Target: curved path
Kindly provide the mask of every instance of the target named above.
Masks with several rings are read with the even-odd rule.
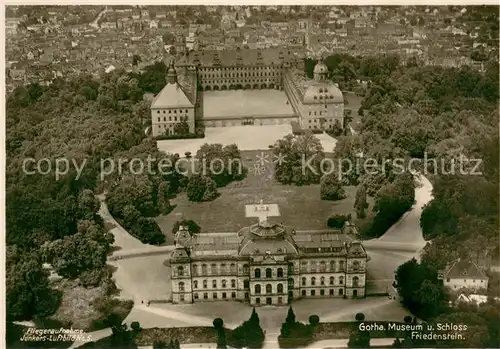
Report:
[[[423,236],[422,230],[420,226],[420,219],[422,212],[424,206],[432,200],[432,185],[426,177],[422,175],[416,175],[417,186],[415,193],[415,202],[410,211],[404,214],[402,218],[397,222],[384,234],[378,240],[383,242],[400,243],[409,244],[417,246],[424,247],[426,243]]]
[[[105,194],[101,194],[97,196],[100,201],[100,205],[99,214],[108,225],[112,225],[113,227],[109,232],[113,234],[115,240],[113,244],[114,247],[119,247],[121,251],[132,250],[136,249],[154,247],[143,243],[125,230],[113,217],[109,212],[107,204],[105,200]]]

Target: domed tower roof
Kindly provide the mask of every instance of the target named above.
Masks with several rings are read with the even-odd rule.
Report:
[[[291,228],[280,224],[272,223],[266,220],[247,227],[242,228],[238,234],[243,238],[239,250],[239,255],[242,256],[257,255],[266,253],[277,254],[296,254],[298,251],[294,243],[292,236],[296,232]]]
[[[177,82],[177,75],[174,63],[174,59],[170,60],[169,66],[167,70],[167,83],[170,84],[176,84]]]
[[[324,63],[322,59],[321,58],[315,66],[313,71],[314,75],[314,80],[319,81],[325,81],[327,77],[328,72],[328,68],[327,67]]]

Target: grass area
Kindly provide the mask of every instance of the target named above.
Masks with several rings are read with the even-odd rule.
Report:
[[[87,288],[80,286],[75,281],[61,280],[62,281],[54,286],[63,292],[61,304],[57,311],[51,318],[69,326],[80,329],[87,330],[92,327],[93,320],[99,317],[99,312],[94,308],[93,304],[99,297],[103,296],[103,290],[101,287]]]
[[[345,187],[347,195],[345,199],[337,201],[325,201],[320,199],[320,184],[305,186],[283,185],[275,181],[272,174],[273,168],[272,162],[267,163],[257,171],[254,166],[261,154],[261,151],[242,151],[243,165],[249,169],[247,177],[241,181],[231,183],[223,188],[219,188],[220,196],[213,201],[197,203],[189,201],[185,193],[179,194],[171,203],[177,206],[169,215],[157,217],[157,221],[170,244],[173,240],[172,229],[174,223],[182,217],[196,221],[202,228],[203,232],[234,232],[257,221],[256,218],[245,218],[245,205],[258,203],[261,199],[266,203],[276,203],[282,216],[271,219],[291,226],[299,230],[320,229],[327,229],[327,218],[333,214],[351,214],[355,219],[354,201],[357,188],[352,186]],[[368,198],[371,207],[367,210],[368,217],[361,221],[355,221],[356,224],[361,224],[370,219],[370,213],[373,202]],[[263,152],[271,162],[273,158],[270,152]]]
[[[121,301],[117,299],[113,299],[106,295],[102,287],[86,288],[80,285],[75,281],[62,280],[55,285],[55,288],[61,290],[63,293],[61,304],[56,313],[49,318],[58,322],[65,326],[86,331],[94,331],[105,327],[101,320],[105,317],[106,313],[114,313],[123,319],[127,316],[133,306],[133,302]],[[105,309],[97,309],[99,305],[103,305]]]
[[[152,346],[155,341],[163,341],[168,343],[172,340],[178,340],[180,344],[203,343],[217,343],[217,335],[215,329],[212,327],[177,327],[175,328],[153,328],[143,329],[137,332],[132,332],[133,340],[132,345],[127,346],[128,349],[142,347]],[[102,349],[107,348],[115,348],[111,342],[111,337],[107,337],[98,341],[85,344],[80,348],[98,348]],[[232,330],[226,329],[226,339]]]
[[[157,328],[143,329],[135,338],[135,343],[139,346],[148,346],[152,345],[154,341],[163,341],[170,342],[171,339],[175,340],[176,338],[181,344],[200,343],[217,343],[217,335],[215,329],[212,327],[180,327],[178,328]],[[226,339],[232,330],[226,329]]]

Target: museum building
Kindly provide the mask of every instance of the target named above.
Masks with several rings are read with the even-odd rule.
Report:
[[[170,62],[167,74],[167,83],[163,90],[154,98],[151,105],[152,135],[173,134],[175,123],[185,121],[189,123],[190,131],[194,130],[195,120],[207,127],[247,125],[281,124],[297,121],[302,129],[328,130],[337,125],[342,128],[344,124],[344,99],[341,91],[328,77],[328,70],[321,58],[315,66],[313,79],[309,79],[304,72],[302,59],[299,53],[285,49],[271,48],[263,50],[241,49],[218,51],[191,51],[178,60],[175,66],[173,61]],[[258,89],[273,89],[285,92],[288,102],[293,108],[289,115],[253,115],[251,107],[247,115],[230,118],[224,117],[207,119],[203,117],[203,91],[246,90],[255,90]],[[234,100],[236,108],[239,101]]]
[[[287,305],[294,299],[309,298],[356,298],[365,296],[367,254],[361,242],[356,239],[357,232],[354,226],[348,222],[341,230],[319,231],[297,231],[280,223],[273,223],[266,219],[243,229],[236,233],[202,233],[191,235],[186,227],[181,226],[175,236],[175,247],[170,260],[173,303],[189,303],[193,302],[235,300],[244,301],[254,305]]]

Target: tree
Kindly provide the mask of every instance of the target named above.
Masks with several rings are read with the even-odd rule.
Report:
[[[251,315],[249,320],[252,324],[259,325],[260,322],[259,317],[256,311],[255,307],[254,307]]]
[[[228,344],[232,347],[241,348],[245,347],[252,348],[261,348],[265,339],[265,335],[262,329],[259,324],[259,320],[258,315],[254,308],[253,310],[250,319],[246,321],[241,325],[236,328],[232,331],[228,341]]]
[[[336,228],[338,229],[343,227],[345,223],[346,222],[351,220],[351,218],[350,214],[346,215],[336,214],[338,215],[334,215],[328,218],[327,225],[328,227],[332,228]]]
[[[172,207],[169,200],[170,194],[171,196],[170,190],[170,186],[168,181],[162,181],[158,186],[157,200],[158,210],[161,214],[168,214],[172,209]]]
[[[296,318],[292,307],[290,306],[288,310],[287,316],[285,322],[286,323],[290,325],[295,324],[296,320]]]
[[[377,196],[378,196],[373,209],[376,213],[370,233],[371,236],[376,237],[380,236],[389,228],[408,210],[412,207],[414,201],[415,193],[414,189],[415,185],[413,177],[409,172],[405,172],[396,176],[393,182],[386,185],[378,192]]]
[[[28,253],[23,255],[21,251],[14,247],[8,246],[6,253],[6,317],[8,321],[23,320],[30,320],[34,317],[44,317],[53,314],[59,306],[61,297],[61,293],[51,289],[48,282],[48,272],[44,270],[38,256],[33,254]]]
[[[202,201],[211,201],[218,197],[219,193],[217,191],[217,186],[214,180],[210,178],[206,177],[205,191],[204,192],[203,196]]]
[[[123,212],[123,222],[125,227],[127,228],[132,226],[137,223],[138,220],[141,216],[139,211],[132,205],[128,205],[124,207]]]
[[[40,248],[44,261],[52,265],[59,275],[72,279],[79,277],[86,272],[91,272],[95,270],[102,271],[106,263],[107,254],[110,248],[110,244],[104,244],[100,241],[94,240],[91,235],[85,234],[79,232],[51,242],[46,243]]]
[[[28,85],[27,89],[29,96],[32,101],[35,101],[39,99],[43,94],[43,89],[40,85],[39,83],[34,83],[29,85]]]
[[[219,329],[223,327],[223,320],[220,318],[215,318],[213,321],[213,325],[215,329]]]
[[[218,187],[222,187],[233,181],[242,179],[246,174],[246,170],[243,166],[240,152],[238,148],[234,143],[223,147],[222,144],[205,144],[197,151],[196,158],[200,166],[200,172],[213,179]]]
[[[319,316],[315,315],[310,315],[309,318],[309,323],[311,327],[316,327],[318,325],[319,321],[320,321]]]
[[[176,123],[173,130],[175,135],[186,135],[190,133],[189,125],[186,121],[183,121]]]
[[[218,195],[215,182],[211,178],[197,174],[190,177],[187,187],[187,195],[190,201],[198,202],[205,201],[210,201],[216,198]]]
[[[363,331],[357,326],[352,329],[349,337],[348,346],[350,348],[370,348],[370,331]],[[364,321],[365,317],[364,313],[357,313],[355,316],[356,321],[360,322]]]
[[[132,234],[138,238],[141,242],[146,243],[153,245],[159,245],[163,244],[166,240],[165,236],[162,232],[160,228],[155,220],[151,218],[140,217],[138,220],[129,230]]]
[[[359,322],[360,322],[364,321],[365,317],[364,313],[357,313],[355,316],[355,320]]]
[[[305,134],[295,137],[289,134],[277,142],[273,149],[275,155],[284,159],[285,161],[279,161],[275,163],[275,177],[280,183],[285,184],[306,185],[308,184],[319,183],[322,174],[321,161],[324,157],[323,150],[318,138],[309,132]]]
[[[135,321],[133,321],[130,325],[130,326],[132,330],[137,332],[141,330],[142,329],[139,322]]]
[[[153,184],[147,175],[128,175],[123,178],[113,190],[108,193],[107,198],[108,207],[113,216],[120,218],[123,217],[123,210],[125,206],[132,205],[140,212],[142,216],[153,216],[156,214],[154,204],[151,206],[152,198],[154,197],[155,189]]]
[[[396,271],[396,281],[399,296],[402,298],[402,302],[411,312],[424,319],[430,319],[441,313],[446,307],[447,298],[443,285],[439,283],[436,270],[427,264],[420,264],[414,258],[398,267]]]
[[[367,198],[366,188],[364,184],[361,184],[358,188],[355,199],[354,207],[356,210],[357,217],[361,219],[366,217],[365,209],[368,207]]]
[[[94,193],[90,189],[85,189],[80,192],[78,199],[78,210],[79,208],[81,218],[86,219],[93,219],[97,213],[100,207],[100,203],[99,199],[95,197]]]
[[[132,57],[132,64],[133,66],[137,66],[139,62],[142,62],[142,60],[140,56],[136,54],[135,53]]]
[[[320,192],[322,200],[330,200],[335,201],[344,199],[346,196],[345,190],[342,187],[342,183],[338,179],[336,175],[332,172],[333,173],[323,175],[320,182]]]
[[[153,349],[167,349],[167,343],[163,341],[158,340],[154,340],[156,341],[153,341]]]
[[[447,339],[445,344],[443,340],[438,340],[437,345],[444,345],[456,347],[462,347],[477,348],[488,347],[488,341],[490,337],[489,330],[486,322],[480,315],[473,312],[465,312],[457,311],[450,314],[443,314],[437,317],[434,321],[435,324],[454,323],[452,324],[458,323],[467,326],[467,336],[463,336],[464,338],[460,340]],[[444,331],[446,333],[453,333],[452,329]],[[498,338],[497,336],[495,344],[498,344]]]

